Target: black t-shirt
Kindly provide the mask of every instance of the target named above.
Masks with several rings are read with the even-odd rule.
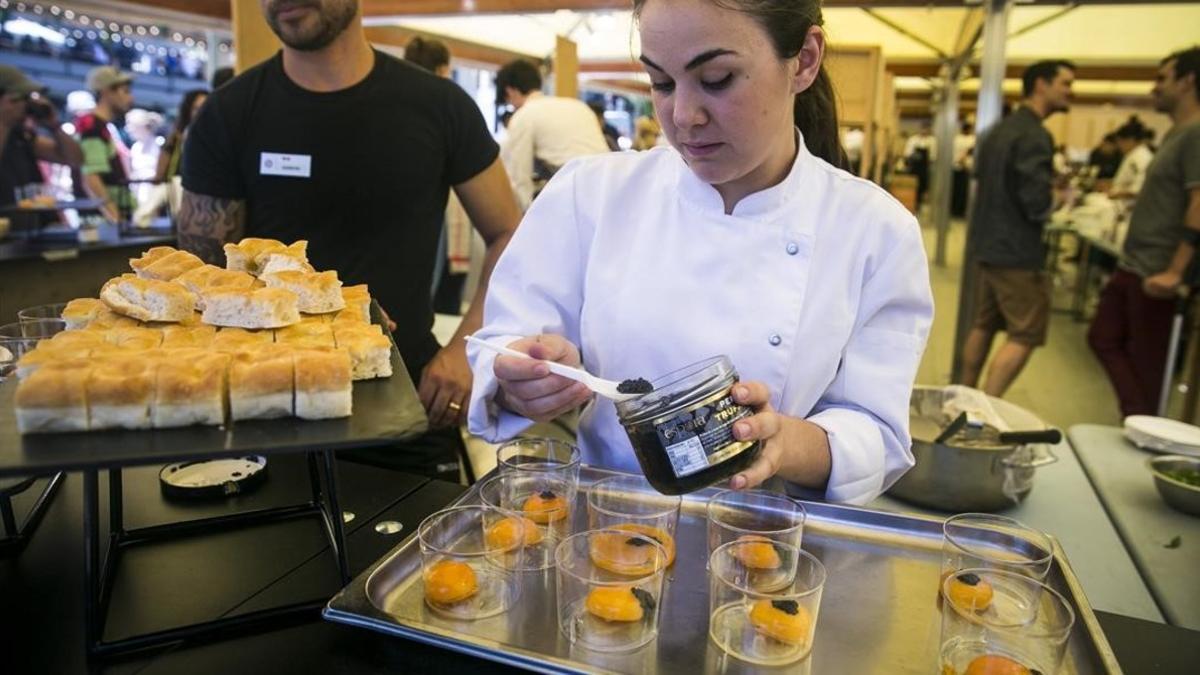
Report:
[[[0,158],[0,206],[7,206],[17,203],[15,189],[31,184],[44,182],[44,178],[38,166],[34,149],[34,135],[22,126],[13,127],[3,148],[3,154]]]
[[[394,337],[410,371],[415,377],[439,348],[431,332],[433,317],[430,294],[438,242],[450,186],[469,180],[492,164],[499,152],[474,101],[455,84],[377,50],[374,67],[365,80],[338,92],[318,93],[302,89],[284,74],[281,53],[224,85],[209,98],[189,130],[183,156],[183,186],[192,193],[247,201],[246,236],[274,238],[287,242],[307,238],[309,259],[318,270],[335,269],[345,285],[365,283],[398,326]]]

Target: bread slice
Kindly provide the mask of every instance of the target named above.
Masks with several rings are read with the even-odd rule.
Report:
[[[300,311],[311,314],[319,314],[339,311],[346,306],[341,293],[341,284],[335,271],[316,273],[296,271],[282,271],[271,274],[264,274],[259,278],[270,288],[282,288],[295,292],[298,297],[298,307]]]
[[[224,269],[213,265],[206,265],[188,271],[173,280],[197,296],[196,306],[199,311],[204,309],[204,297],[206,293],[218,290],[248,290],[254,287],[256,281],[253,276],[245,272]]]
[[[282,271],[296,271],[312,273],[316,271],[306,260],[287,253],[273,252],[261,255],[258,260],[259,264],[260,277]]]
[[[163,341],[163,329],[140,326],[138,327],[127,327],[114,329],[107,331],[106,335],[110,343],[123,349],[143,351],[160,347]]]
[[[302,322],[275,331],[275,342],[279,344],[286,344],[296,348],[315,348],[326,347],[331,348],[335,347],[335,343],[332,326],[329,324],[309,322]]]
[[[294,352],[295,416],[304,419],[324,419],[350,416],[352,411],[352,366],[350,356],[346,350],[331,348],[318,349],[302,349]]]
[[[157,366],[155,391],[151,417],[153,428],[167,428],[194,425],[224,425],[228,401],[228,369],[231,358],[228,354],[189,349],[175,350],[160,362]]]
[[[115,328],[137,326],[140,322],[137,320],[115,312],[105,304],[105,305],[87,325],[85,330],[96,330],[103,331]]]
[[[57,333],[48,339],[38,342],[38,348],[49,348],[53,349],[69,347],[89,347],[109,343],[108,330],[68,330]]]
[[[255,331],[238,328],[222,328],[217,331],[210,346],[211,350],[231,354],[250,349],[256,348],[273,343],[274,339],[273,331],[267,330]]]
[[[307,241],[303,240],[297,241],[290,245],[285,245],[280,241],[272,239],[252,238],[248,237],[235,244],[225,244],[224,249],[226,256],[226,269],[247,272],[256,276],[260,274],[263,266],[273,254],[289,256],[307,264]]]
[[[104,303],[97,298],[77,298],[68,302],[60,316],[65,323],[67,331],[85,328],[104,311],[109,311]]]
[[[54,346],[48,341],[42,341],[36,348],[20,356],[16,364],[15,373],[18,379],[22,380],[26,379],[43,367],[65,361],[77,359],[87,359],[95,348],[91,345]]]
[[[206,324],[227,327],[238,327],[251,329],[272,328],[279,328],[300,322],[298,299],[294,292],[279,288],[262,288],[254,290],[221,290],[208,293],[205,298],[205,308],[202,319]]]
[[[371,297],[366,283],[342,288],[342,292],[343,298],[347,307],[356,307],[360,316],[363,317],[364,321],[369,321]]]
[[[89,428],[88,410],[85,385],[91,369],[88,359],[63,359],[56,362],[54,366],[41,368],[20,382],[14,395],[16,419],[18,430],[22,434],[42,432],[84,431]]]
[[[101,290],[100,297],[112,310],[129,317],[144,321],[153,321],[176,322],[190,318],[194,311],[195,301],[194,295],[180,286],[170,282],[152,279],[142,279],[130,274],[107,281]]]
[[[354,380],[360,380],[392,376],[391,356],[391,341],[385,336],[378,325],[370,324],[347,324],[335,323],[333,327],[337,347],[348,350],[352,363],[352,375]]]
[[[168,349],[197,348],[206,349],[212,346],[217,332],[215,327],[206,325],[194,326],[187,326],[180,325],[163,328],[161,348]]]
[[[90,430],[111,428],[140,429],[150,428],[150,409],[154,391],[157,360],[131,356],[107,356],[97,361],[90,370],[85,384]]]
[[[229,368],[229,393],[231,420],[265,419],[292,416],[294,409],[294,369],[292,349],[282,345],[265,345],[235,354]]]
[[[139,278],[167,281],[172,280],[187,272],[204,266],[203,261],[192,253],[175,249],[171,247],[154,247],[145,252],[140,259],[131,259],[129,264]]]

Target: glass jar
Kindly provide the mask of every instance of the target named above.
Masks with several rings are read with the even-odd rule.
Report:
[[[717,356],[671,372],[652,381],[653,391],[616,404],[618,418],[629,437],[644,474],[653,487],[664,494],[675,495],[691,492],[727,479],[748,467],[758,455],[761,448],[760,441],[739,441],[734,438],[733,426],[736,421],[754,415],[754,410],[733,400],[732,387],[740,378],[727,356]]]

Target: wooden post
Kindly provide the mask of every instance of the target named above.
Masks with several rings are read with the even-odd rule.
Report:
[[[262,13],[258,0],[230,0],[233,38],[233,48],[236,54],[235,69],[239,74],[274,55],[280,48],[280,42],[268,25]]]
[[[578,79],[579,63],[576,43],[561,36],[557,36],[554,58],[554,96],[573,98],[578,97]]]

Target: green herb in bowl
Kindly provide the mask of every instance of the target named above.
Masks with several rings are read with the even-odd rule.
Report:
[[[1194,487],[1200,488],[1200,470],[1188,468],[1166,468],[1158,470],[1161,474],[1171,479],[1188,485]]]

